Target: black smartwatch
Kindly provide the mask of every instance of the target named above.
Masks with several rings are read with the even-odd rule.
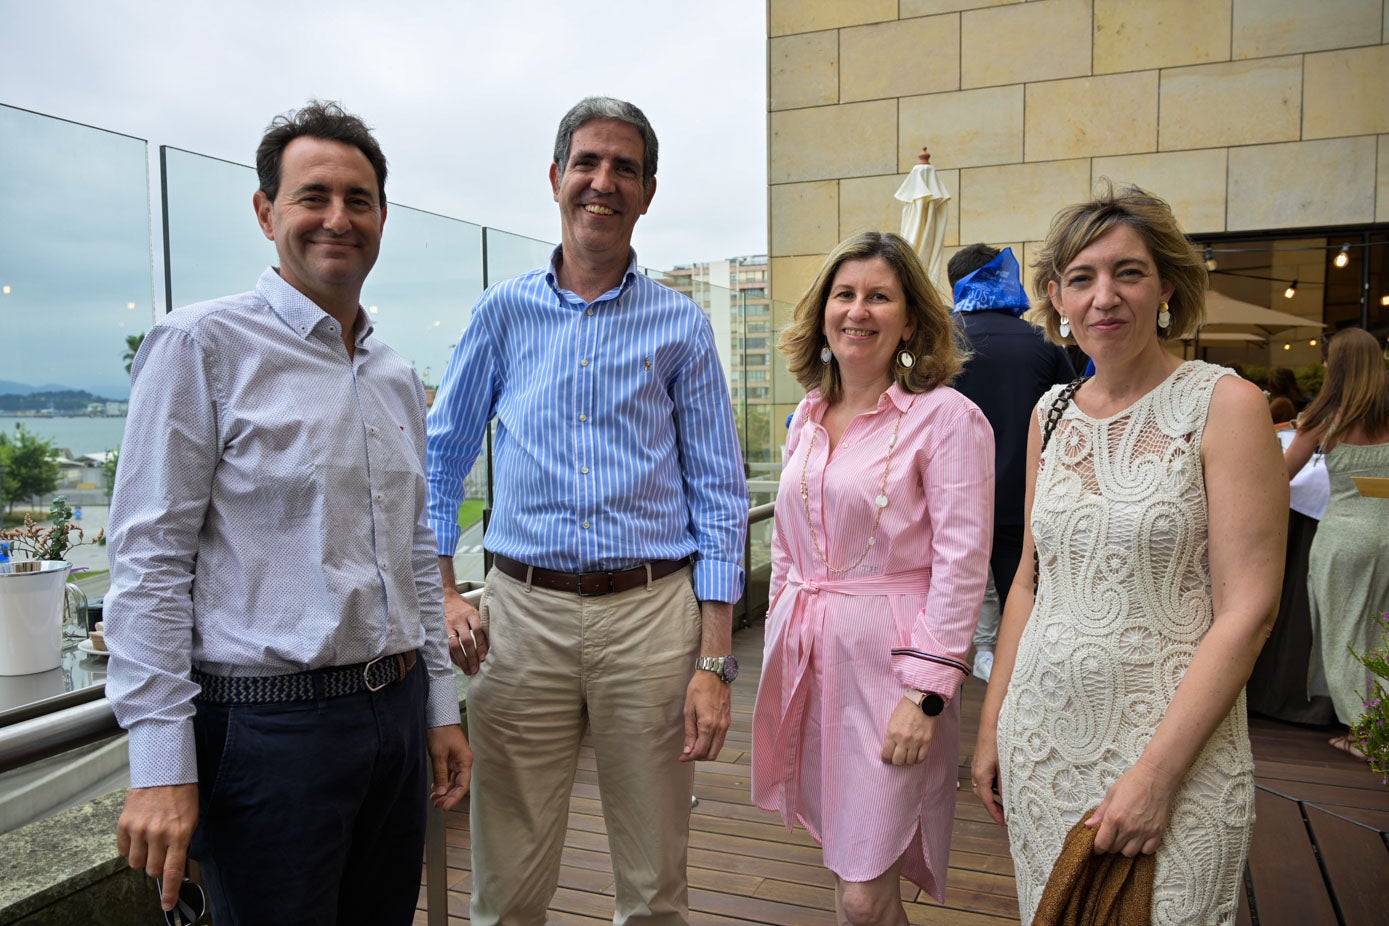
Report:
[[[945,699],[938,694],[927,691],[919,704],[923,714],[928,717],[935,717],[941,714],[945,706]]]

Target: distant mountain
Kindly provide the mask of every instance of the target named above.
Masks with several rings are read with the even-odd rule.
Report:
[[[90,403],[98,402],[119,401],[82,390],[57,390],[55,391],[34,391],[26,394],[10,393],[0,393],[0,414],[25,412],[30,413],[52,410],[60,414],[85,413]]]
[[[91,401],[125,401],[129,399],[130,385],[128,380],[116,382],[92,382],[76,384],[61,384],[49,383],[36,386],[15,381],[0,379],[0,397],[30,396],[40,393],[91,393],[94,397]],[[10,408],[13,404],[0,402],[0,409]]]
[[[41,391],[46,392],[65,391],[73,387],[61,384],[46,384],[34,386],[18,382],[0,379],[0,394],[11,394],[26,395]]]

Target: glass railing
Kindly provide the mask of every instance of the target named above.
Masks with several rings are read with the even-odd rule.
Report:
[[[53,492],[64,493],[81,515],[80,523],[93,535],[105,524],[105,458],[122,440],[129,381],[126,368],[129,340],[147,329],[154,321],[147,149],[145,141],[0,104],[0,342],[0,442],[0,496],[4,510],[45,509]],[[105,547],[84,546],[70,554],[70,561],[99,572],[107,568]],[[48,448],[36,466],[32,450],[40,443]]]

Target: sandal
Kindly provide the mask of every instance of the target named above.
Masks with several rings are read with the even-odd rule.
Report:
[[[1328,742],[1331,747],[1363,761],[1367,759],[1366,755],[1351,741],[1349,734],[1343,735],[1331,738]]]

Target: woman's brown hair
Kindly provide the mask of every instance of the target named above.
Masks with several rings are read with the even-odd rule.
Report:
[[[796,305],[792,322],[781,334],[777,347],[787,357],[789,372],[806,391],[818,388],[829,403],[838,400],[842,391],[838,361],[821,362],[820,352],[827,344],[824,332],[824,312],[835,277],[845,262],[882,258],[893,270],[903,290],[910,324],[914,327],[912,337],[901,346],[913,354],[916,362],[907,369],[893,362],[890,371],[893,380],[907,393],[923,393],[948,382],[963,368],[965,353],[957,342],[949,310],[931,283],[920,260],[907,242],[896,234],[868,231],[842,241],[828,257],[812,285]]]

